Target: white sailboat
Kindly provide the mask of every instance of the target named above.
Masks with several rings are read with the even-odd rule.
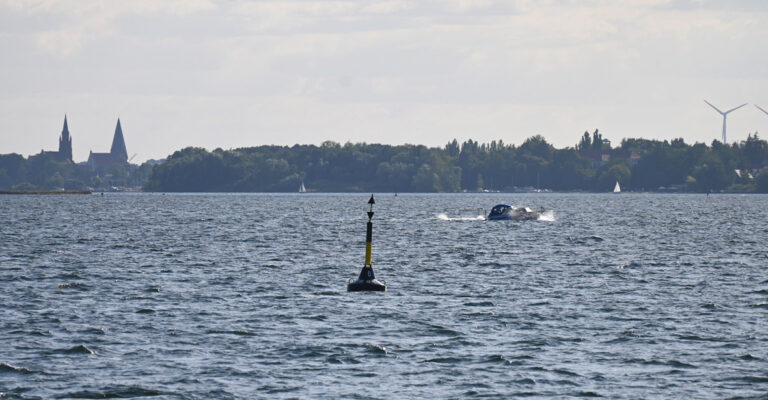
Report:
[[[613,193],[621,193],[621,191],[620,186],[618,181],[617,181],[615,186],[613,190]]]
[[[298,193],[305,193],[307,191],[305,187],[303,180],[300,186],[298,191],[300,192]]]

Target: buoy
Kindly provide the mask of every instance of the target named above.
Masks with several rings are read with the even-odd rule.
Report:
[[[372,266],[372,221],[371,221],[374,214],[372,208],[375,201],[372,193],[369,203],[371,209],[367,212],[368,218],[366,234],[366,247],[365,262],[363,267],[357,280],[348,282],[347,290],[351,292],[364,291],[386,291],[386,285],[382,282],[376,279],[374,273]]]

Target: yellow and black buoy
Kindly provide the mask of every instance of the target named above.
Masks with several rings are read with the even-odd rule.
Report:
[[[375,201],[372,193],[370,200],[368,202],[370,209],[367,213],[368,217],[366,236],[366,246],[365,263],[357,280],[349,282],[346,289],[351,292],[364,291],[386,291],[386,285],[382,282],[376,279],[373,271],[371,258],[372,254],[372,222],[371,220],[374,214],[372,210]]]

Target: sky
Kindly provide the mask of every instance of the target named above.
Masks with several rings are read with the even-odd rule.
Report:
[[[721,139],[722,117],[703,102],[704,98],[723,110],[750,103],[728,116],[728,142],[740,141],[756,131],[768,139],[768,116],[752,105],[768,108],[768,1],[651,0],[643,1],[513,1],[426,0],[346,1],[77,0],[0,0],[0,152],[27,155],[56,149],[65,113],[68,119],[75,162],[86,161],[89,151],[108,152],[117,121],[120,117],[128,152],[134,163],[163,158],[187,146],[228,149],[261,145],[319,144],[326,141],[442,146],[455,138],[518,144],[537,133],[559,148],[575,145],[585,130],[598,130],[616,145],[624,138],[669,139],[681,137],[691,143]]]

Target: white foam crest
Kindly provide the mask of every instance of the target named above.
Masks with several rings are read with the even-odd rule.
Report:
[[[481,215],[480,215],[473,217],[450,217],[444,213],[440,213],[436,215],[436,219],[446,221],[474,221],[485,220],[485,216]]]
[[[550,222],[555,221],[554,211],[552,210],[547,210],[540,214],[538,218],[539,221],[546,221]]]

